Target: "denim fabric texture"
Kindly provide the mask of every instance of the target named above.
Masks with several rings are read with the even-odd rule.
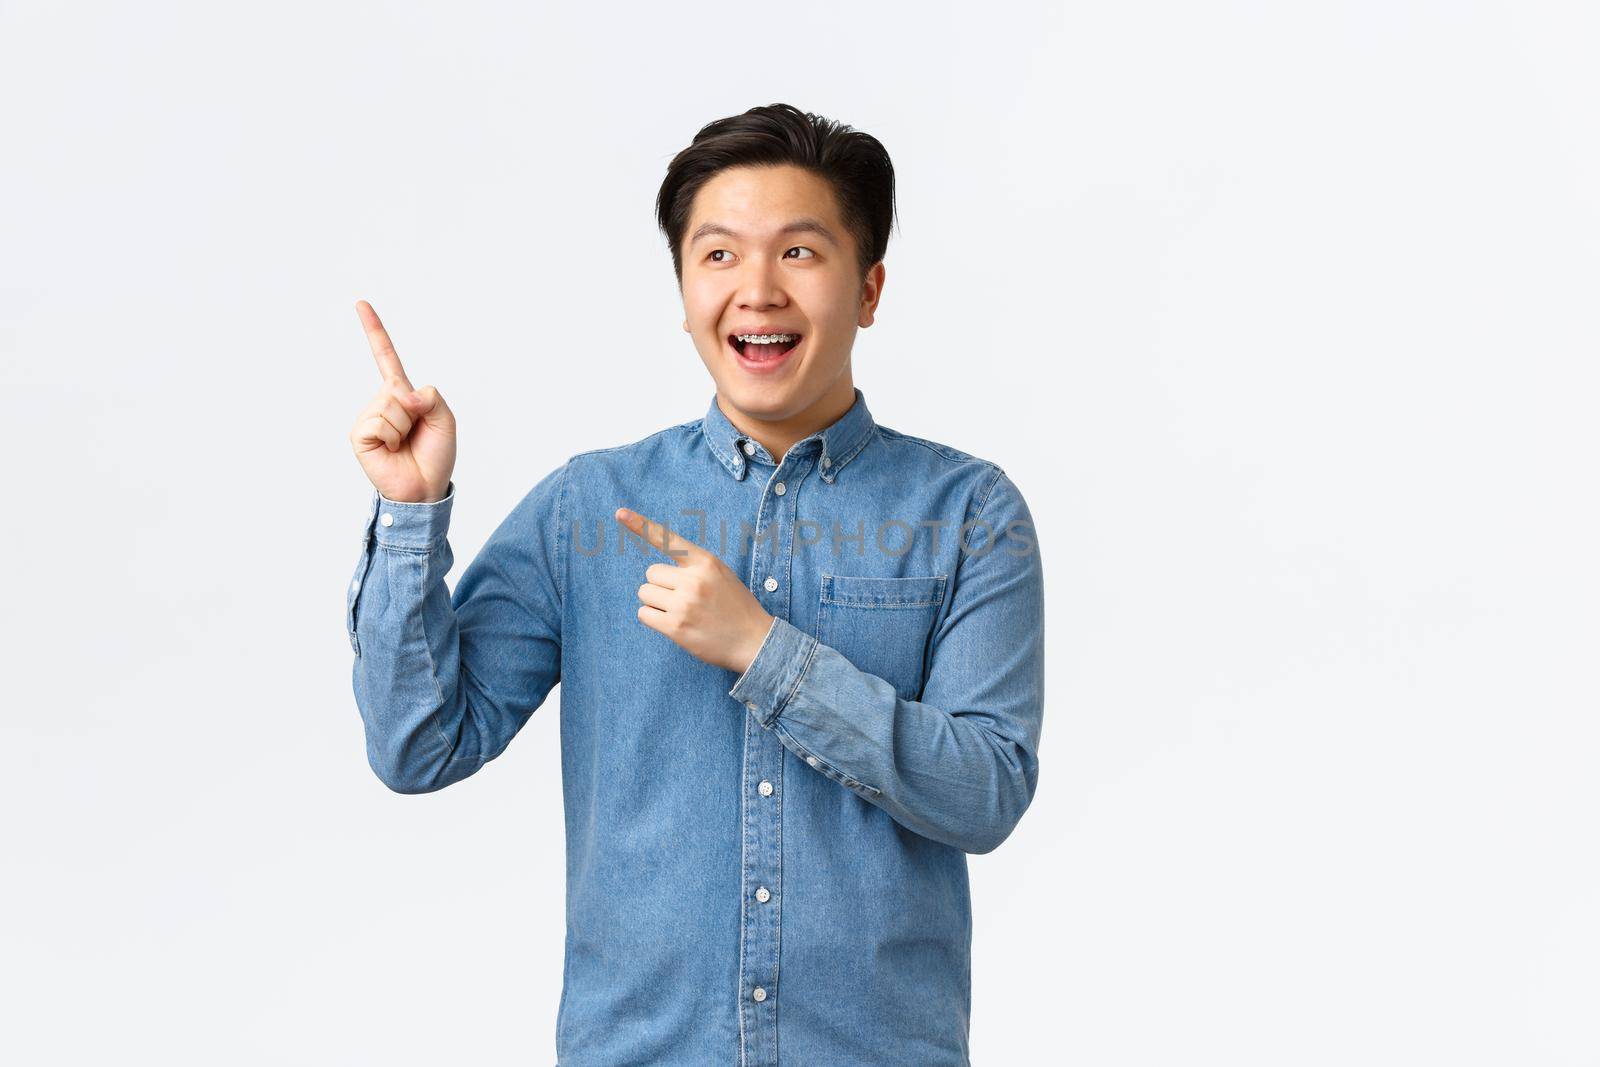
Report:
[[[491,535],[450,592],[445,580],[453,561],[447,533],[456,484],[435,504],[391,502],[375,492],[345,615],[370,768],[394,792],[430,793],[470,776],[501,754],[558,683],[565,828],[566,943],[556,1035],[558,1067],[832,1067],[968,1067],[971,921],[967,854],[993,851],[1012,831],[1035,795],[1043,708],[1044,613],[1041,563],[1030,511],[1017,487],[997,464],[875,423],[859,387],[848,413],[775,458],[731,423],[713,399],[705,415],[624,445],[577,453],[539,480]],[[636,617],[646,567],[670,559],[613,519],[625,506],[716,552],[774,618],[757,655],[742,674],[702,662]]]

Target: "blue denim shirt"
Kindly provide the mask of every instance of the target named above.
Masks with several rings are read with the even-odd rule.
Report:
[[[558,682],[566,847],[566,943],[556,1034],[559,1067],[815,1067],[839,1064],[939,1067],[968,1065],[971,918],[966,854],[991,852],[1010,834],[1035,794],[1043,714],[1043,577],[1029,510],[1017,487],[995,463],[876,424],[859,389],[847,414],[775,458],[731,423],[713,399],[705,415],[624,445],[578,453],[541,479],[513,509],[448,592],[452,553],[446,535],[456,484],[437,504],[395,503],[376,493],[346,609],[355,689],[371,769],[393,791],[425,794],[466,778],[501,753]],[[613,519],[619,505],[666,524],[721,557],[774,618],[758,654],[742,674],[702,662],[636,617],[646,567],[669,558]]]

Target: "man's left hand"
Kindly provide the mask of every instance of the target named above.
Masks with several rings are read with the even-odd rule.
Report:
[[[641,604],[637,613],[640,622],[661,633],[704,662],[743,673],[756,656],[774,620],[736,574],[716,554],[684,538],[668,528],[626,508],[618,508],[614,515],[624,526],[673,559],[674,563],[654,563],[645,570],[647,582],[637,590]]]

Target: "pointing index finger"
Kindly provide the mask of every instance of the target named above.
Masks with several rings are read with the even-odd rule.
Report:
[[[643,537],[648,543],[673,559],[675,563],[682,563],[692,558],[697,558],[702,551],[700,547],[665,526],[625,508],[618,508],[614,516],[634,533]]]
[[[403,386],[408,392],[413,388],[404,371],[399,358],[389,337],[375,311],[366,300],[357,301],[357,310],[379,369],[386,381]]]

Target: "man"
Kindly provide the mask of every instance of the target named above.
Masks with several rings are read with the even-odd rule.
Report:
[[[499,755],[558,682],[566,844],[567,936],[556,1048],[561,1067],[672,1065],[943,1067],[968,1064],[971,925],[966,856],[999,846],[1028,807],[1036,788],[1043,691],[1043,583],[1029,507],[998,465],[876,423],[850,373],[855,331],[874,322],[894,199],[892,165],[876,138],[784,104],[712,122],[670,164],[656,204],[682,291],[687,330],[716,386],[706,414],[627,444],[575,454],[531,488],[448,592],[456,421],[436,388],[413,389],[375,312],[357,304],[385,382],[350,434],[376,493],[347,608],[354,686],[374,773],[398,793],[432,792],[468,776]],[[955,382],[965,366],[922,366]]]

